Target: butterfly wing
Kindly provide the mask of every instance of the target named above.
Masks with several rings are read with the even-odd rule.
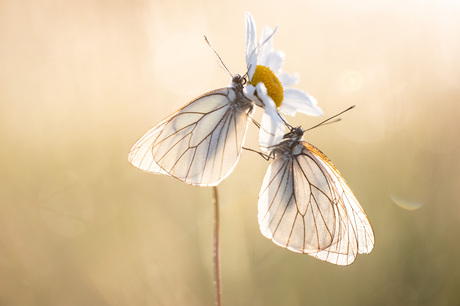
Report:
[[[258,218],[262,234],[277,244],[294,252],[305,253],[327,262],[339,265],[349,265],[354,261],[358,253],[368,253],[372,251],[374,244],[374,236],[372,228],[362,208],[343,178],[333,164],[320,150],[308,143],[299,142],[301,153],[297,155],[280,155],[270,165],[264,179],[258,202],[259,210]]]
[[[169,175],[187,183],[200,186],[212,186],[216,185],[231,173],[239,159],[245,137],[248,124],[248,117],[253,108],[251,102],[244,97],[238,88],[229,87],[210,92],[194,100],[164,120],[145,134],[142,138],[138,140],[131,150],[129,156],[130,163],[138,168],[149,172]]]
[[[153,144],[165,126],[171,118],[170,116],[154,127],[152,128],[137,141],[131,149],[128,156],[128,159],[131,164],[137,168],[151,173],[157,174],[170,175],[166,171],[161,168],[155,161],[152,154],[152,148]]]

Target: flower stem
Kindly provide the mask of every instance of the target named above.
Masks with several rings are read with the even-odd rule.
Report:
[[[220,262],[219,239],[220,214],[219,211],[219,202],[218,191],[217,186],[213,186],[213,193],[214,215],[213,242],[213,256],[214,276],[214,280],[216,299],[216,306],[222,306],[222,286],[221,281]]]

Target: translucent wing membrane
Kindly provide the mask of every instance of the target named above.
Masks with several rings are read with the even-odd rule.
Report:
[[[354,261],[358,253],[369,253],[374,247],[374,236],[372,228],[362,208],[343,178],[328,158],[317,148],[303,141],[298,141],[294,146],[281,148],[273,161],[270,165],[264,179],[258,202],[259,209],[258,218],[262,234],[279,245],[295,252],[308,254],[324,261],[339,265],[349,265]]]
[[[248,117],[252,110],[252,102],[245,98],[242,91],[242,87],[234,83],[234,86],[213,91],[206,94],[196,99],[164,120],[145,134],[142,138],[138,140],[131,150],[129,156],[130,163],[138,168],[149,172],[169,175],[192,185],[207,186],[212,186],[216,185],[231,173],[239,159],[245,137],[248,124]]]

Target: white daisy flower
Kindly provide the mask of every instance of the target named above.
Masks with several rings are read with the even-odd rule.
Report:
[[[299,89],[287,88],[298,83],[298,76],[289,74],[282,72],[282,68],[285,58],[285,54],[281,51],[273,50],[273,36],[277,29],[273,31],[268,27],[264,27],[262,34],[261,40],[257,43],[255,21],[249,13],[246,13],[246,31],[247,35],[246,46],[246,60],[248,68],[248,75],[249,79],[248,84],[245,88],[245,94],[259,106],[264,108],[264,113],[262,117],[261,126],[259,137],[259,143],[262,150],[268,153],[283,139],[285,128],[284,119],[278,110],[287,115],[293,116],[298,112],[313,116],[319,116],[323,115],[323,111],[317,105],[317,100],[305,92]]]

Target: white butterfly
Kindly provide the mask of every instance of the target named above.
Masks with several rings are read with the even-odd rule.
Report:
[[[274,159],[271,163],[264,178],[258,201],[258,219],[262,234],[277,244],[295,252],[307,254],[327,262],[339,265],[348,265],[353,263],[358,253],[370,253],[374,246],[374,234],[369,221],[364,211],[341,175],[329,159],[318,149],[312,145],[302,140],[304,131],[300,128],[291,128],[291,132],[285,135],[283,140],[273,151]]]
[[[246,79],[239,75],[235,75],[229,87],[215,90],[198,97],[151,129],[135,143],[129,154],[129,162],[134,166],[142,170],[153,173],[169,175],[189,184],[201,186],[214,186],[218,184],[232,172],[240,157],[247,130],[248,120],[253,111],[253,102],[245,97],[243,90]]]

